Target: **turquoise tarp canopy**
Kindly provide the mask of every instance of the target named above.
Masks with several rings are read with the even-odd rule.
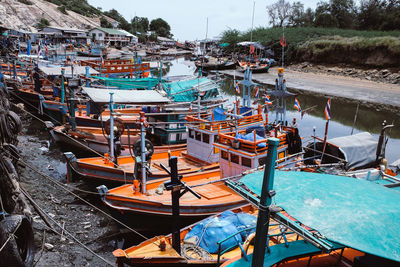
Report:
[[[153,88],[158,84],[159,80],[160,79],[154,78],[135,78],[131,79],[125,78],[112,78],[96,76],[92,76],[92,78],[96,79],[103,82],[105,85],[110,86],[114,86],[121,89],[149,89]]]
[[[204,99],[211,98],[213,95],[218,94],[218,84],[214,81],[204,77],[196,78],[167,83],[165,82],[162,83],[164,89],[167,93],[169,97],[172,97],[174,101],[179,102],[188,102],[193,101],[197,99],[197,91],[201,95],[205,95]]]
[[[276,205],[282,207],[288,214],[307,226],[317,230],[329,240],[368,253],[400,262],[400,194],[396,191],[367,181],[341,176],[302,172],[293,172],[275,171],[274,188],[276,192],[273,201]],[[253,192],[260,196],[263,177],[263,172],[257,172],[244,176],[240,181]]]

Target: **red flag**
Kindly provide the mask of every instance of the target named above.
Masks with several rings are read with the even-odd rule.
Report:
[[[280,43],[282,47],[286,47],[287,44],[286,43],[285,37],[283,33]]]
[[[253,44],[251,44],[250,49],[250,54],[253,54],[255,50],[255,46],[254,48]]]

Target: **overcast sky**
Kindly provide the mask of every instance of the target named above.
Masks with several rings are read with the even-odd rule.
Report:
[[[252,18],[253,0],[149,0],[145,1],[133,0],[88,0],[89,3],[95,7],[101,7],[104,12],[114,8],[129,21],[136,15],[142,17],[148,17],[150,21],[156,18],[161,18],[167,21],[171,27],[174,38],[180,41],[188,40],[203,39],[206,37],[206,24],[208,16],[208,38],[212,38],[216,37],[225,30],[230,29],[236,29],[243,31],[251,28]],[[255,4],[254,27],[263,26],[268,26],[268,19],[265,6],[276,1],[266,1],[256,0]],[[319,0],[307,0],[303,2],[306,8],[309,7],[315,8],[316,4]]]

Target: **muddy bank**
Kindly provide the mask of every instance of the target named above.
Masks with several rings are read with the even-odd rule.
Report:
[[[26,189],[39,206],[60,225],[64,225],[64,229],[72,234],[80,241],[109,262],[114,263],[112,252],[117,247],[116,236],[119,232],[118,226],[113,221],[72,195],[68,193],[49,179],[44,177],[31,169],[20,164],[19,170],[22,187]],[[34,210],[33,215],[34,221],[35,249],[36,253],[35,258],[36,266],[107,266],[108,264],[91,253],[69,237],[65,232],[60,235],[63,230],[50,220],[54,228],[59,234],[52,232]],[[49,142],[50,138],[43,125],[24,116],[24,129],[22,134],[19,138],[19,147],[23,161],[35,167],[47,175],[60,182],[64,185],[66,184],[66,169],[64,160],[60,151]],[[104,208],[98,196],[73,190],[80,196],[98,207]],[[90,191],[83,183],[70,183],[69,186]]]
[[[348,77],[363,79],[380,83],[400,84],[400,67],[394,68],[381,69],[371,68],[357,68],[350,65],[345,64],[327,65],[315,64],[308,62],[305,62],[288,66],[288,69],[291,70],[308,73],[314,73],[334,75]]]
[[[310,71],[308,72],[290,69],[294,67],[287,67],[284,74],[287,82],[287,86],[290,91],[297,92],[301,94],[314,94],[329,97],[340,98],[347,101],[361,104],[378,109],[385,110],[393,112],[397,112],[400,106],[400,84],[391,84],[380,82],[380,83],[360,78],[341,75],[332,75],[328,72],[316,72]],[[254,81],[261,84],[270,89],[274,88],[278,67],[272,67],[268,73],[256,73],[252,75]],[[238,80],[243,79],[243,73],[238,71],[230,70],[218,71],[233,78],[234,74]]]

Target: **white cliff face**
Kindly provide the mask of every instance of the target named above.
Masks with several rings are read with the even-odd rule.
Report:
[[[72,11],[67,10],[68,15],[64,14],[57,9],[57,5],[51,3],[43,0],[29,0],[34,4],[30,5],[24,4],[16,0],[0,0],[0,26],[11,29],[28,31],[33,32],[39,31],[34,27],[43,17],[49,21],[51,26],[82,29],[89,29],[95,27],[100,26],[100,21],[98,17],[90,18],[76,13]]]

